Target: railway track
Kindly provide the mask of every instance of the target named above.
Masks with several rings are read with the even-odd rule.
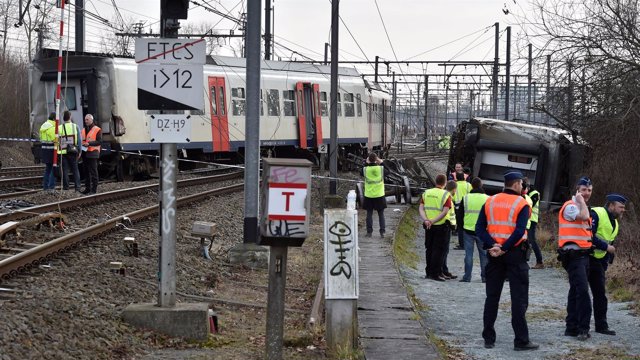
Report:
[[[23,248],[10,248],[15,254],[0,261],[0,280],[8,280],[23,271],[27,271],[38,266],[42,262],[47,261],[70,249],[78,246],[83,242],[89,241],[119,228],[119,224],[129,221],[135,223],[152,216],[157,216],[158,210],[158,205],[154,205],[114,217],[105,221],[86,228],[60,237],[39,245],[22,243]],[[208,196],[221,195],[243,190],[245,184],[241,183],[220,188],[209,190],[177,199],[177,205],[181,206],[206,199]]]
[[[0,188],[9,188],[27,185],[36,184],[41,184],[43,180],[43,176],[39,175],[41,176],[21,177],[12,178],[4,179],[0,179]]]
[[[121,199],[135,196],[143,193],[149,190],[157,189],[158,184],[151,184],[131,188],[95,194],[96,195],[85,196],[67,200],[30,207],[3,214],[0,214],[0,224],[12,221],[22,220],[36,215],[54,211],[60,211],[76,207],[89,205],[117,199]],[[233,179],[240,177],[244,173],[240,171],[228,173],[227,174],[207,176],[181,180],[177,181],[178,186],[192,186]]]
[[[0,169],[0,177],[5,177],[9,176],[13,177],[30,176],[34,176],[40,174],[42,174],[44,170],[44,166],[26,166],[24,167],[9,167]]]

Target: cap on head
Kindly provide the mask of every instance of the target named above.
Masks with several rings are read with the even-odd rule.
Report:
[[[525,178],[524,177],[524,175],[518,170],[517,170],[512,169],[507,171],[503,174],[505,182],[506,182],[513,180],[517,180]]]
[[[619,202],[623,204],[625,204],[628,200],[626,197],[620,194],[616,193],[611,193],[606,195],[606,201],[609,202]]]
[[[590,178],[586,176],[584,176],[579,179],[578,180],[576,184],[578,186],[592,186],[592,182]]]

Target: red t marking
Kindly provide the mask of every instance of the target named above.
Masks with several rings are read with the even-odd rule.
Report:
[[[285,211],[289,212],[290,202],[290,196],[294,195],[296,193],[292,192],[282,192],[283,195],[286,196],[286,206]]]

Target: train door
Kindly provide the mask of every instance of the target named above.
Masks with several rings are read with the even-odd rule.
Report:
[[[82,91],[81,83],[79,79],[75,80],[70,80],[62,84],[60,96],[61,98],[61,107],[60,122],[62,122],[64,111],[70,111],[72,121],[82,128],[84,116],[83,112]],[[55,106],[55,92],[57,87],[57,83],[52,83],[53,93],[53,104],[51,111],[56,111]]]
[[[298,82],[296,85],[296,99],[298,119],[299,141],[300,148],[305,149],[310,146],[319,146],[322,142],[321,110],[320,106],[319,85],[317,84]]]
[[[384,147],[384,146],[387,142],[386,137],[387,137],[387,133],[386,132],[388,120],[387,115],[387,100],[383,98],[382,103],[382,116],[381,137],[381,146]]]
[[[375,114],[374,113],[374,106],[373,99],[370,95],[369,97],[369,101],[367,105],[367,118],[368,138],[367,147],[369,151],[372,149],[373,145],[373,134],[372,130],[373,126],[372,125],[374,118]]]
[[[230,145],[229,136],[227,107],[226,98],[225,81],[223,77],[214,77],[210,76],[208,79],[208,93],[210,108],[212,139],[212,147],[214,152],[225,151],[230,151]]]

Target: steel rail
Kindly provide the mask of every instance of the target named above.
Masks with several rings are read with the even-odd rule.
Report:
[[[54,257],[58,254],[68,249],[76,247],[83,241],[89,241],[99,237],[117,229],[119,224],[125,217],[130,219],[134,223],[149,217],[158,215],[158,205],[154,205],[112,218],[106,221],[75,232],[71,233],[24,251],[6,259],[0,261],[0,279],[8,279],[23,271],[25,271],[37,266],[43,261],[48,260]],[[205,191],[200,193],[182,197],[177,200],[177,205],[182,206],[189,203],[205,199],[206,197],[216,195],[222,195],[243,190],[244,183],[224,187]]]
[[[42,183],[44,177],[40,176],[35,176],[33,177],[23,177],[4,179],[0,179],[0,188],[8,187],[12,187],[20,185]]]
[[[15,221],[30,217],[36,214],[66,209],[89,204],[98,203],[108,200],[134,196],[147,191],[157,189],[158,184],[150,184],[127,189],[118,190],[87,196],[65,200],[58,202],[39,205],[18,210],[0,215],[0,224],[9,221]],[[229,180],[240,177],[242,173],[240,170],[232,173],[187,179],[178,181],[178,185],[185,185],[190,186],[220,181]]]

